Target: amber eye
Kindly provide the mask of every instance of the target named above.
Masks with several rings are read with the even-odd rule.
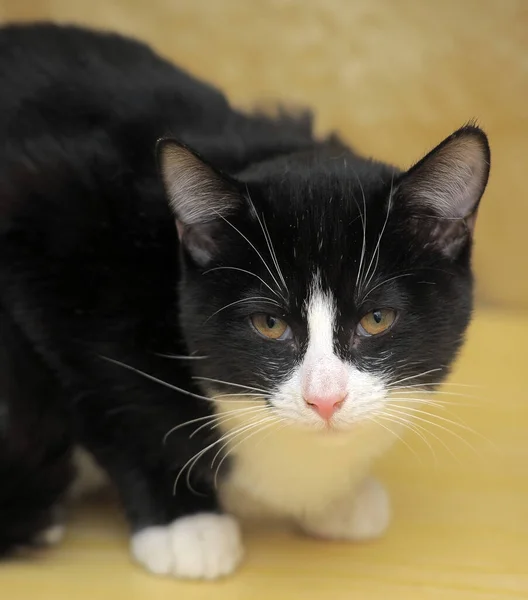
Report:
[[[259,334],[266,338],[274,340],[283,340],[291,337],[291,330],[287,323],[283,320],[274,316],[267,314],[256,314],[251,317],[251,322],[253,326]]]
[[[358,331],[361,335],[368,336],[374,336],[382,333],[389,329],[395,321],[396,315],[395,311],[388,309],[378,309],[366,314],[361,320],[358,326]]]

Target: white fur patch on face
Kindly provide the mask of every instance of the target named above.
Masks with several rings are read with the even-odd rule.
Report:
[[[226,476],[219,479],[219,496],[224,510],[245,518],[291,517],[316,532],[337,538],[336,527],[348,520],[351,524],[345,536],[367,537],[385,526],[381,494],[372,516],[356,502],[357,511],[351,515],[354,503],[353,492],[365,477],[371,461],[382,453],[393,443],[395,436],[387,426],[378,425],[372,415],[384,406],[386,394],[385,384],[374,374],[362,372],[339,358],[333,350],[337,316],[335,303],[330,293],[323,292],[317,280],[305,305],[309,337],[307,350],[300,363],[267,401],[249,394],[246,398],[236,395],[230,402],[226,396],[215,406],[226,452],[232,460],[231,468]],[[307,402],[327,401],[338,397],[342,403],[328,419]],[[343,511],[335,521],[325,522],[326,510],[340,498],[344,499]],[[310,523],[306,522],[306,515],[311,515]],[[369,493],[363,496],[366,500],[373,495]]]
[[[308,347],[301,363],[281,386],[271,402],[281,417],[304,426],[323,428],[329,425],[337,429],[345,429],[382,407],[386,394],[385,384],[381,377],[359,370],[354,366],[343,361],[334,351],[334,342],[336,327],[336,311],[335,302],[330,292],[323,291],[316,276],[307,303]]]
[[[131,539],[131,553],[135,560],[141,564],[151,573],[159,575],[172,575],[179,578],[204,579],[215,579],[232,573],[242,560],[243,552],[240,529],[237,521],[232,516],[209,513],[202,513],[181,518],[166,526],[155,526],[144,529],[134,534]]]
[[[326,407],[330,409],[334,401],[341,404],[345,399],[347,394],[348,372],[346,365],[334,354],[335,304],[333,298],[329,293],[323,293],[318,284],[314,284],[313,291],[308,303],[307,314],[307,319],[309,339],[308,347],[300,369],[301,385],[301,391],[304,401],[313,408]]]

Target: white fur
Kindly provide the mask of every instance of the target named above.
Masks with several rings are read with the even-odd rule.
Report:
[[[301,395],[306,402],[312,399],[344,399],[347,393],[348,375],[348,368],[334,353],[335,304],[331,295],[321,291],[316,283],[308,304],[307,319],[309,337],[309,344],[299,372],[301,383]]]
[[[65,526],[61,524],[54,524],[37,535],[36,542],[40,544],[48,546],[52,546],[56,545],[61,542],[65,534]]]
[[[394,440],[394,435],[389,429],[374,422],[374,414],[383,407],[387,394],[383,380],[375,375],[359,371],[352,365],[344,363],[333,351],[335,309],[332,297],[322,292],[317,280],[307,303],[309,342],[303,362],[270,400],[272,405],[262,430],[250,427],[247,434],[234,434],[236,429],[256,422],[257,418],[242,412],[222,422],[221,427],[228,436],[228,451],[234,459],[232,470],[221,486],[221,501],[227,510],[237,514],[255,517],[274,515],[291,517],[301,521],[308,514],[321,515],[332,504],[343,501],[352,507],[353,491],[365,477],[373,458],[385,451]],[[303,399],[303,387],[315,388],[317,394],[336,383],[326,379],[325,369],[339,378],[338,387],[346,382],[346,401],[327,424]],[[256,402],[254,397],[242,403],[239,396],[232,403],[225,400],[217,406],[218,414],[245,406],[255,406]]]
[[[293,424],[323,430],[327,425],[324,421],[306,402],[307,397],[320,395],[346,397],[340,409],[336,411],[329,424],[332,428],[350,432],[350,435],[356,435],[351,429],[383,407],[387,392],[385,383],[383,379],[370,373],[359,371],[356,367],[341,360],[334,352],[335,303],[330,293],[323,292],[316,276],[311,294],[307,301],[307,317],[309,337],[308,347],[301,364],[281,386],[272,402],[278,416],[288,420]]]
[[[306,515],[302,521],[302,525],[307,532],[314,536],[326,539],[364,541],[380,537],[385,532],[390,520],[390,504],[387,492],[381,484],[374,478],[368,477],[348,496],[342,497],[319,513]]]
[[[233,449],[234,461],[229,476],[220,484],[220,499],[226,510],[237,515],[250,518],[273,517],[289,517],[296,520],[307,514],[316,514],[322,512],[340,497],[351,498],[351,492],[366,475],[372,459],[386,449],[392,440],[385,430],[371,426],[359,427],[354,435],[297,430],[293,428],[280,429],[280,422],[273,433],[267,430]]]
[[[158,575],[173,575],[180,578],[213,579],[232,573],[242,560],[243,552],[240,531],[237,521],[231,516],[208,513],[203,513],[181,518],[166,526],[149,527],[133,535],[131,541],[131,552],[134,558],[151,572]]]

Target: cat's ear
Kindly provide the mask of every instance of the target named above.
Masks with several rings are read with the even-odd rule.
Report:
[[[479,203],[487,184],[490,167],[490,150],[486,135],[480,128],[473,126],[465,126],[447,138],[404,174],[398,186],[399,190],[417,218],[415,222],[419,234],[426,238],[425,243],[431,243],[437,246],[443,253],[452,258],[456,258],[460,250],[473,234]]]
[[[218,244],[225,219],[239,207],[243,201],[234,182],[221,174],[190,149],[176,141],[164,139],[159,141],[157,147],[158,163],[171,209],[174,215],[180,241],[194,261],[201,267],[205,267],[210,263],[218,249]]]

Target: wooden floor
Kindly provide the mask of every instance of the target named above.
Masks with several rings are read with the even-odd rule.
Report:
[[[528,598],[528,397],[525,372],[528,346],[528,317],[514,314],[480,312],[471,330],[470,339],[450,381],[475,387],[453,385],[448,388],[474,397],[450,396],[455,405],[437,413],[436,427],[427,426],[432,452],[420,438],[407,437],[410,448],[400,443],[377,468],[391,491],[395,509],[394,523],[384,541],[362,545],[323,543],[275,530],[247,531],[247,560],[239,573],[220,583],[184,583],[152,577],[129,562],[124,521],[110,501],[106,507],[95,505],[74,508],[65,542],[59,547],[29,559],[13,561],[0,566],[0,599],[5,600],[79,600],[244,599],[341,600],[378,598],[383,600],[446,599],[455,600]],[[441,428],[450,425],[439,417],[465,423],[474,433],[460,426],[448,426],[452,434]]]

